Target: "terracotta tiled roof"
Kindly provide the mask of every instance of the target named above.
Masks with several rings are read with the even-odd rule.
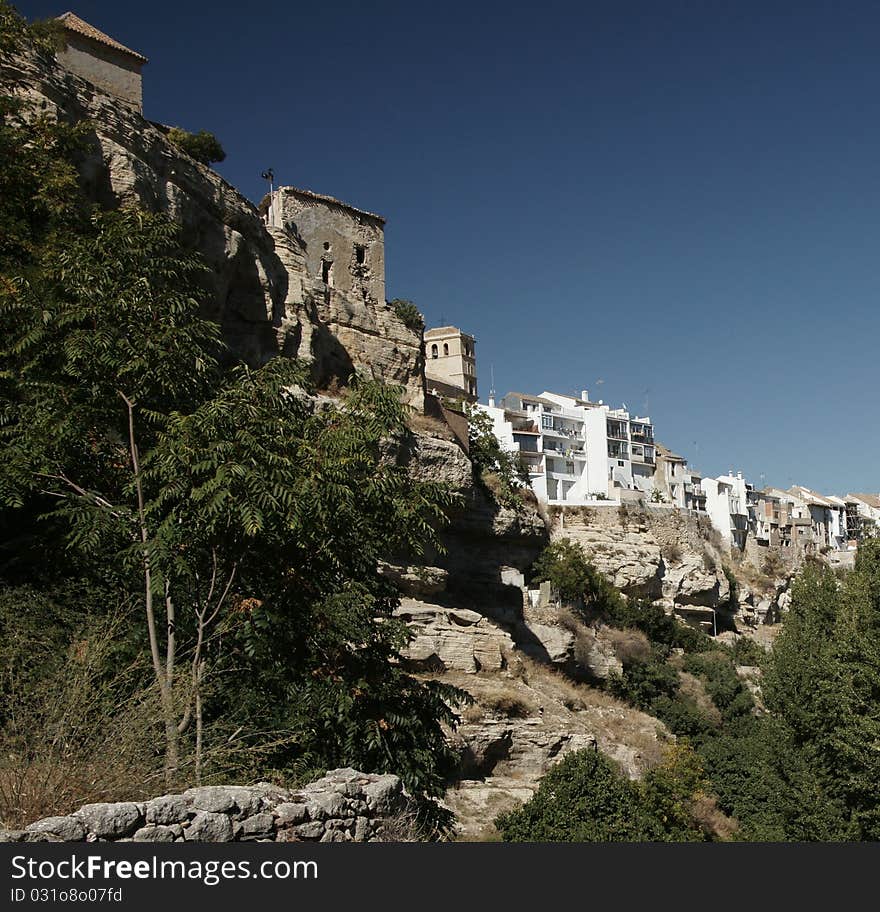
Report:
[[[128,48],[83,20],[72,12],[67,12],[58,17],[66,29],[89,38],[104,45],[131,56],[142,62],[147,62],[147,58],[140,54]]]

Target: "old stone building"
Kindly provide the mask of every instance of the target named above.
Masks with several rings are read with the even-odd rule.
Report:
[[[141,71],[148,58],[128,48],[83,20],[72,12],[66,12],[57,19],[63,24],[66,47],[55,56],[64,67],[137,110],[143,112]]]
[[[263,200],[260,207],[270,225],[291,232],[300,243],[308,273],[317,281],[341,295],[354,297],[363,303],[385,303],[384,217],[357,208],[332,197],[306,190],[286,186],[277,189]]]
[[[426,330],[424,335],[426,354],[425,376],[428,388],[435,387],[441,395],[460,396],[471,403],[478,399],[475,348],[475,338],[455,327],[448,326]]]

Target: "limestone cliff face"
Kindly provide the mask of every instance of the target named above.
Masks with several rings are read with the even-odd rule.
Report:
[[[212,297],[208,315],[219,321],[232,354],[256,366],[279,354],[310,360],[318,383],[328,383],[334,376],[344,381],[356,369],[405,386],[408,402],[422,402],[421,335],[405,327],[385,301],[368,301],[328,296],[323,285],[307,272],[301,241],[284,230],[268,229],[255,206],[208,167],[196,162],[168,141],[163,130],[48,57],[31,55],[0,60],[0,85],[29,103],[31,112],[73,122],[88,121],[93,127],[79,168],[89,197],[108,209],[130,203],[166,213],[183,227],[184,239],[203,255],[212,272]]]

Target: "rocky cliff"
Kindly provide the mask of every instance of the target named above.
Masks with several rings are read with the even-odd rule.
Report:
[[[439,550],[427,553],[419,566],[387,565],[382,570],[397,580],[403,595],[399,612],[415,633],[404,659],[414,673],[456,683],[475,697],[454,737],[461,757],[459,780],[446,796],[466,836],[478,837],[497,812],[531,795],[544,772],[569,751],[592,746],[616,758],[629,775],[636,776],[658,760],[669,734],[659,722],[588,685],[621,669],[612,635],[599,627],[589,628],[566,615],[545,591],[528,588],[528,570],[552,536],[566,535],[582,543],[594,563],[628,595],[658,601],[668,610],[700,621],[721,613],[770,617],[781,596],[757,588],[748,600],[733,601],[719,546],[705,526],[678,513],[611,508],[566,512],[546,521],[529,500],[502,506],[475,476],[470,460],[443,424],[425,418],[409,450],[401,455],[416,476],[445,482],[461,496]],[[319,384],[346,378],[356,368],[404,386],[409,403],[422,403],[423,365],[420,334],[408,329],[385,302],[339,296],[308,272],[302,239],[287,229],[267,226],[253,205],[210,169],[183,154],[167,140],[165,132],[49,60],[30,57],[0,61],[0,79],[39,113],[92,125],[80,168],[91,199],[107,207],[135,203],[166,213],[182,225],[186,240],[203,254],[213,274],[211,314],[220,324],[232,352],[254,365],[280,354],[309,359]],[[229,838],[353,838],[378,833],[360,822],[360,812],[318,817],[311,811],[281,812],[280,807],[309,801],[265,791],[235,798],[225,811],[202,806],[199,795],[175,796],[176,817],[161,822],[149,805],[129,807],[124,838],[188,839],[212,826]],[[101,837],[84,808],[65,832]]]
[[[166,213],[183,227],[184,242],[201,252],[211,271],[209,315],[219,322],[232,354],[255,366],[280,353],[310,361],[319,386],[346,379],[356,369],[405,387],[407,400],[418,405],[423,397],[421,334],[406,327],[385,301],[367,301],[330,292],[320,280],[306,271],[303,243],[294,233],[267,227],[255,206],[212,170],[189,157],[168,140],[164,128],[145,119],[92,84],[62,68],[52,57],[30,55],[0,59],[0,84],[25,101],[32,115],[40,114],[70,122],[88,122],[92,128],[78,166],[89,197],[107,209],[131,203]]]

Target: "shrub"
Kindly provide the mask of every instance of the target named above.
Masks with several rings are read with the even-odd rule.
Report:
[[[530,488],[529,477],[523,466],[519,463],[517,455],[504,449],[494,434],[492,422],[488,415],[483,411],[467,407],[469,446],[469,455],[477,477],[496,502],[515,509],[522,505],[521,492]]]
[[[612,842],[659,841],[670,842],[699,841],[706,837],[692,815],[696,800],[703,795],[704,780],[700,758],[684,743],[669,751],[660,766],[648,772],[642,783],[630,782],[611,760],[593,749],[571,753],[545,776],[533,798],[521,808],[499,816],[494,823],[506,842]]]
[[[203,130],[194,134],[177,127],[172,127],[167,134],[169,141],[195,160],[207,165],[225,160],[226,154],[217,138],[211,133]]]
[[[761,565],[761,572],[767,576],[775,578],[781,575],[784,571],[784,563],[779,553],[775,551],[768,551]]]
[[[679,684],[677,671],[657,652],[653,651],[647,660],[624,662],[623,674],[610,676],[607,683],[608,689],[616,696],[629,702],[642,710],[649,710],[656,699],[662,696],[674,698],[677,692]]]
[[[583,606],[584,616],[590,619],[594,617],[611,617],[622,610],[623,600],[617,589],[589,562],[581,545],[566,539],[559,539],[546,547],[532,567],[535,581],[549,581],[556,594],[564,601],[579,603]]]
[[[625,778],[612,761],[596,751],[586,750],[570,754],[545,775],[535,796],[521,808],[499,816],[494,822],[505,842],[577,842],[642,841],[646,836],[646,829],[641,818],[638,789]]]
[[[731,658],[720,651],[713,650],[700,654],[692,654],[686,657],[684,664],[685,670],[699,677],[704,681],[707,691],[713,702],[720,712],[725,722],[729,722],[750,714],[755,706],[751,694],[737,675]]]
[[[636,662],[644,662],[649,660],[652,653],[652,647],[646,635],[640,630],[633,628],[627,628],[622,630],[615,628],[607,628],[606,632],[617,656],[626,665],[630,665]]]
[[[411,300],[395,298],[389,303],[397,316],[405,326],[415,332],[421,333],[425,327],[425,323],[424,318],[416,305]]]

